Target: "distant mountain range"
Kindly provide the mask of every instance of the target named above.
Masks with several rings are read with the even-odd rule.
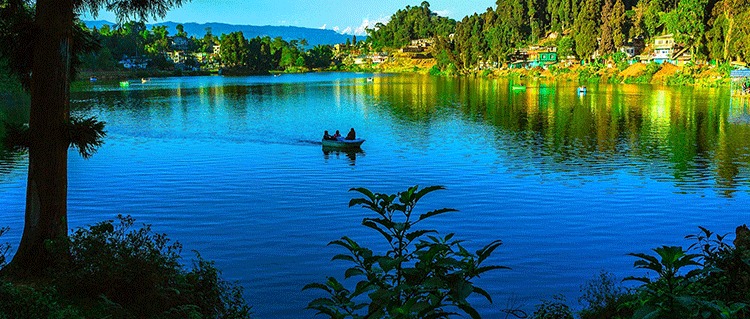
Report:
[[[332,44],[345,43],[347,39],[351,39],[353,35],[340,34],[332,30],[318,29],[289,26],[266,26],[236,25],[221,23],[182,23],[185,32],[190,36],[201,37],[205,35],[207,28],[211,28],[211,33],[217,36],[237,31],[242,31],[244,36],[249,39],[258,36],[268,36],[272,38],[279,37],[287,41],[305,39],[311,47],[320,44]],[[167,26],[170,35],[177,34],[176,25],[181,23],[168,21],[159,23],[147,24],[148,30],[153,26]],[[90,28],[96,27],[99,28],[104,25],[115,25],[115,23],[103,20],[97,20],[95,21],[83,21]],[[365,36],[357,36],[361,41]]]

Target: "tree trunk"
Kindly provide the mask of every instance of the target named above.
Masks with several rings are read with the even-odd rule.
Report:
[[[67,235],[67,155],[69,143],[66,131],[66,124],[69,119],[69,77],[73,19],[73,0],[36,0],[36,36],[34,48],[31,88],[29,164],[24,232],[18,250],[9,266],[12,273],[23,275],[31,275],[38,274],[66,253],[49,249],[49,243],[55,240],[64,239]]]
[[[733,18],[728,17],[725,13],[725,16],[727,16],[727,21],[728,25],[724,40],[723,57],[725,62],[729,62],[729,51],[731,43],[731,39],[733,35],[733,22],[734,22]]]

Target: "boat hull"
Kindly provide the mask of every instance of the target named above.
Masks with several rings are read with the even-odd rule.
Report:
[[[324,147],[337,148],[358,148],[366,141],[363,139],[346,140],[344,139],[339,139],[335,140],[322,140],[321,142]]]

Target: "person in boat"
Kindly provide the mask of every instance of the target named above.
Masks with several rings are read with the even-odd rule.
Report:
[[[356,138],[356,134],[354,128],[351,128],[349,132],[345,138],[347,140],[355,140]]]
[[[327,130],[324,131],[323,140],[331,140],[336,139],[332,137]]]
[[[336,131],[332,137],[333,140],[335,140],[341,137],[340,131],[338,130],[336,130]]]

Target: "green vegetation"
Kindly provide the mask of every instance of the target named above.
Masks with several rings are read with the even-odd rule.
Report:
[[[686,237],[696,241],[686,250],[681,246],[664,246],[654,249],[655,255],[636,253],[629,254],[639,259],[634,263],[634,268],[647,270],[657,276],[628,277],[623,280],[640,282],[642,284],[634,290],[625,289],[618,285],[611,274],[603,273],[582,287],[583,294],[580,300],[584,307],[579,313],[581,319],[596,318],[632,318],[636,319],[657,318],[671,318],[700,319],[727,318],[739,319],[750,318],[750,230],[744,225],[737,228],[733,246],[725,242],[726,235],[718,235],[700,226],[700,233]],[[554,303],[544,302],[538,308],[546,313],[565,313],[562,301]],[[535,318],[562,318],[567,317],[537,317],[535,312]],[[688,253],[694,249],[697,253]]]
[[[41,277],[9,281],[5,278],[0,278],[0,318],[176,318],[250,318],[250,309],[242,297],[242,288],[236,284],[224,281],[212,262],[204,260],[198,255],[190,270],[186,270],[179,262],[181,246],[178,242],[171,243],[166,235],[153,232],[148,225],[133,230],[134,220],[130,217],[118,216],[117,222],[107,221],[85,228],[76,229],[67,241],[50,243],[53,249],[65,250],[71,257],[67,260],[60,260]],[[0,246],[0,267],[4,261],[8,245]]]
[[[318,68],[329,68],[333,60],[332,48],[328,46],[317,46],[309,50],[305,49],[306,41],[286,41],[280,38],[260,37],[249,39],[245,38],[242,32],[234,32],[216,37],[208,27],[202,39],[185,33],[182,25],[177,25],[177,34],[171,36],[165,26],[153,26],[149,31],[143,22],[128,22],[114,28],[106,25],[99,29],[85,30],[101,48],[94,52],[82,54],[78,57],[82,62],[82,69],[91,71],[121,70],[127,66],[119,64],[120,59],[128,62],[133,70],[142,70],[146,67],[150,72],[144,71],[147,76],[160,75],[156,70],[169,71],[175,70],[184,71],[193,71],[200,70],[215,71],[224,67],[229,73],[252,74],[267,74],[271,71],[298,72]]]
[[[351,189],[366,197],[351,199],[349,206],[361,206],[376,213],[376,217],[363,219],[362,225],[378,232],[387,242],[389,249],[381,254],[360,245],[349,237],[343,237],[328,244],[346,248],[347,254],[334,255],[333,260],[344,260],[353,265],[345,271],[345,278],[360,278],[353,290],[348,289],[334,277],[329,277],[325,283],[314,283],[306,285],[303,289],[321,289],[330,296],[312,300],[307,307],[331,318],[446,318],[453,315],[454,307],[474,318],[481,317],[466,299],[471,295],[478,294],[491,301],[490,295],[484,290],[474,285],[472,280],[485,272],[496,269],[509,269],[503,266],[487,266],[482,263],[502,244],[499,240],[494,241],[473,253],[464,248],[461,241],[453,239],[454,233],[441,237],[436,230],[413,228],[417,224],[434,216],[455,211],[449,208],[436,209],[417,216],[413,211],[418,201],[424,196],[443,187],[435,186],[420,189],[414,186],[403,192],[390,195],[372,192],[364,188]]]
[[[408,6],[403,10],[399,10],[393,15],[387,24],[378,23],[375,28],[368,30],[368,40],[374,47],[384,47],[399,48],[410,44],[410,40],[438,37],[446,37],[453,32],[456,22],[451,19],[439,16],[430,10],[430,6],[427,1],[423,1],[420,6],[412,7]]]
[[[590,61],[594,58],[613,61],[621,72],[627,66],[621,58],[615,59],[613,54],[630,41],[652,45],[654,37],[673,33],[675,42],[673,54],[682,48],[690,53],[693,61],[750,61],[750,26],[737,22],[750,18],[750,3],[741,1],[710,1],[700,0],[678,1],[644,0],[632,1],[614,0],[539,0],[517,1],[497,0],[496,7],[462,18],[452,30],[445,31],[450,22],[430,18],[429,3],[423,2],[420,7],[407,7],[393,15],[388,23],[368,31],[373,49],[404,47],[412,40],[430,38],[434,40],[433,56],[444,56],[436,63],[439,70],[429,71],[437,75],[451,64],[463,73],[473,73],[496,63],[503,64],[516,59],[518,50],[534,46],[556,48],[559,58],[575,57],[581,61]],[[692,80],[680,79],[669,83],[691,83],[698,74],[691,76]],[[643,83],[647,77],[643,77],[632,82]]]

